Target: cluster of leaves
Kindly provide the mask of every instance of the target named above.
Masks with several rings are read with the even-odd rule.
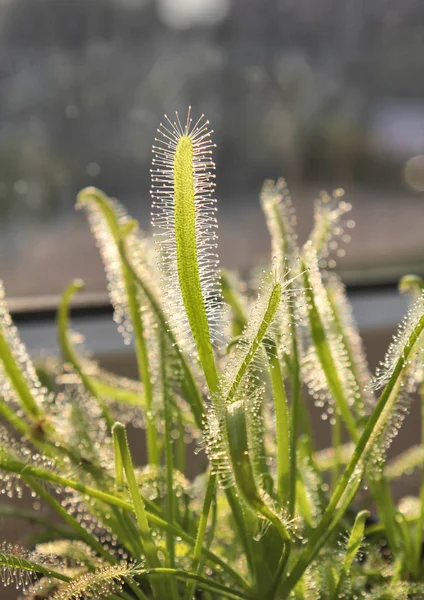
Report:
[[[216,251],[216,229],[211,134],[202,118],[194,126],[189,115],[186,124],[166,120],[154,150],[152,181],[154,236],[145,236],[119,203],[93,188],[82,190],[77,204],[87,215],[104,263],[115,321],[126,342],[134,344],[140,381],[130,381],[104,371],[76,345],[80,338],[70,330],[68,307],[83,283],[75,280],[63,294],[58,313],[58,332],[63,358],[43,371],[36,370],[14,328],[2,293],[0,311],[0,415],[4,424],[0,431],[0,490],[11,498],[27,489],[60,517],[54,522],[39,513],[3,505],[0,514],[37,522],[45,531],[34,540],[34,552],[4,544],[0,549],[0,576],[5,584],[13,583],[32,599],[74,600],[92,597],[114,600],[267,599],[407,599],[424,597],[422,567],[422,533],[424,522],[424,484],[419,498],[395,504],[389,482],[424,463],[424,446],[418,446],[388,465],[385,454],[404,417],[411,394],[423,385],[424,297],[420,278],[406,277],[401,287],[411,295],[411,306],[375,377],[371,377],[343,284],[331,270],[353,223],[342,190],[320,196],[315,206],[315,224],[309,240],[301,248],[296,238],[294,209],[284,181],[266,182],[260,198],[273,245],[270,268],[242,283],[236,274],[220,271]],[[332,447],[324,452],[315,450],[308,405],[314,402],[331,425]],[[145,428],[147,465],[135,467],[126,436],[125,424]],[[194,447],[205,451],[208,467],[192,482],[185,477],[187,453]],[[372,520],[366,508],[372,503],[378,516]]]

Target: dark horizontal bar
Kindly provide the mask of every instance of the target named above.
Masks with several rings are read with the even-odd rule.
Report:
[[[11,314],[15,323],[17,324],[41,322],[51,322],[55,320],[57,315],[57,309],[59,302],[59,297],[49,296],[51,297],[44,297],[13,300],[9,302]],[[78,295],[71,309],[71,314],[72,318],[84,319],[90,319],[98,317],[112,316],[113,309],[109,302],[107,293],[89,294],[90,293]],[[398,281],[386,281],[375,283],[351,283],[346,286],[349,294],[372,294],[389,291],[397,291]]]
[[[14,299],[8,300],[9,309],[15,323],[50,322],[56,320],[57,310],[60,300],[60,296],[40,296],[38,297],[33,297]],[[113,309],[109,302],[108,294],[105,292],[94,293],[86,292],[78,295],[74,298],[71,309],[71,316],[77,318],[86,318],[101,317],[107,315],[112,315]]]
[[[39,310],[33,310],[12,312],[12,317],[15,324],[29,323],[34,322],[46,322],[55,321],[57,314],[57,309],[41,309]],[[112,306],[108,304],[102,304],[100,305],[78,306],[71,308],[71,317],[80,319],[85,318],[91,318],[107,316],[113,314]]]

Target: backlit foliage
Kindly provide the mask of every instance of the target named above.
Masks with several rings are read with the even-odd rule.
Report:
[[[386,451],[406,415],[415,391],[423,397],[424,303],[422,279],[412,276],[402,279],[401,290],[411,296],[411,306],[374,377],[370,372],[344,285],[331,269],[342,258],[354,224],[348,215],[352,208],[341,190],[321,194],[316,202],[314,227],[308,240],[301,244],[297,237],[295,208],[284,180],[265,182],[260,198],[271,240],[270,262],[261,275],[244,282],[238,274],[220,271],[217,250],[217,228],[212,135],[203,116],[193,123],[190,111],[186,120],[165,118],[155,142],[152,175],[152,234],[145,233],[119,203],[93,187],[79,193],[77,207],[85,211],[103,261],[115,320],[125,342],[134,346],[139,378],[132,380],[105,371],[82,349],[82,337],[71,330],[69,312],[73,296],[82,288],[82,281],[73,281],[64,292],[57,316],[62,359],[50,359],[36,368],[19,338],[0,288],[0,491],[7,499],[31,494],[35,510],[23,510],[6,503],[0,505],[0,516],[25,519],[43,529],[30,540],[31,551],[4,542],[0,547],[0,580],[33,600],[80,600],[100,597],[110,600],[272,599],[310,600],[424,599],[422,537],[424,522],[424,483],[417,498],[406,497],[396,504],[389,484],[423,467],[424,446],[416,446],[387,464]],[[331,430],[332,446],[323,452],[315,448],[310,409],[316,406]],[[125,426],[143,428],[148,460],[141,466],[127,440]],[[193,451],[202,455],[200,472],[192,482],[186,475]],[[374,515],[361,507],[373,507]]]

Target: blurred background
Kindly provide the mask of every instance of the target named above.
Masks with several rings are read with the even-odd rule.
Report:
[[[121,200],[146,230],[150,225],[150,181],[151,145],[163,113],[184,115],[191,103],[194,117],[205,113],[215,131],[221,264],[244,269],[267,262],[270,245],[257,198],[264,178],[286,177],[298,215],[301,238],[306,238],[312,223],[313,202],[320,190],[344,187],[357,225],[346,257],[337,266],[343,272],[373,368],[381,357],[407,304],[394,291],[398,276],[411,271],[424,275],[424,1],[418,0],[114,0],[0,0],[0,271],[23,339],[34,356],[58,351],[53,312],[42,312],[43,306],[56,306],[56,298],[73,277],[84,277],[88,292],[73,323],[105,366],[117,372],[134,375],[134,363],[103,307],[105,286],[103,270],[84,215],[74,212],[75,197],[80,188],[93,184]],[[419,439],[419,412],[417,402],[392,450],[393,454]],[[23,541],[29,529],[14,521],[0,521],[1,539]],[[314,423],[319,445],[325,445],[329,433],[316,412]],[[10,588],[1,598],[16,598],[18,593]],[[417,480],[397,492],[410,493]]]
[[[100,262],[83,215],[74,212],[75,194],[85,185],[95,185],[122,201],[147,230],[150,222],[149,175],[152,140],[164,112],[185,114],[190,103],[195,116],[205,112],[215,130],[221,261],[225,266],[246,268],[266,262],[270,247],[257,198],[264,178],[286,177],[298,212],[300,233],[306,236],[312,222],[313,200],[321,189],[345,187],[357,226],[347,256],[339,265],[349,283],[393,282],[406,271],[424,271],[424,2],[416,0],[154,0],[0,0],[0,276],[5,282],[8,296],[22,300],[59,293],[73,276],[84,277],[89,292],[106,289]]]

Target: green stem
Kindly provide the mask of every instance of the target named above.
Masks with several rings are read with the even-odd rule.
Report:
[[[139,587],[131,578],[127,577],[126,576],[125,581],[125,582],[130,588],[137,598],[139,600],[149,600],[142,590]],[[132,596],[128,595],[128,600],[133,600]]]
[[[166,349],[166,340],[163,330],[159,335],[160,340],[161,360],[162,400],[164,415],[164,443],[165,457],[166,479],[166,516],[169,523],[176,522],[176,509],[174,493],[174,484],[173,479],[174,463],[172,433],[172,408],[169,396]],[[175,540],[173,535],[168,532],[166,538],[166,542],[169,559],[169,566],[175,568]]]
[[[147,564],[152,567],[157,567],[161,565],[155,545],[152,538],[144,504],[139,491],[139,487],[136,478],[130,453],[126,436],[125,427],[120,423],[116,423],[113,427],[113,433],[117,440],[126,477],[129,491],[132,499],[136,519],[140,530],[142,545],[145,552]]]
[[[103,518],[105,524],[133,557],[137,558],[143,554],[143,550],[139,539],[138,532],[133,523],[128,519],[128,514],[114,506],[112,506],[110,512],[100,512],[101,518]]]
[[[304,275],[304,284],[306,295],[306,299],[308,306],[308,314],[311,334],[317,355],[327,380],[328,386],[349,432],[355,442],[358,438],[355,420],[352,416],[348,402],[346,398],[330,348],[327,341],[323,324],[315,302],[315,297],[310,282],[308,272],[303,263],[302,268]]]
[[[273,338],[267,341],[267,350],[273,394],[274,405],[275,409],[277,445],[277,477],[278,495],[279,499],[284,506],[288,503],[290,488],[290,444],[289,415],[286,395],[280,361],[277,354],[277,349]]]
[[[296,332],[294,329],[295,325],[294,310],[290,304],[290,317],[292,329],[292,356],[291,363],[292,367],[290,380],[291,384],[291,411],[290,434],[290,472],[289,495],[289,515],[292,519],[295,515],[296,503],[297,458],[298,430],[299,412],[301,399],[300,397],[301,393],[300,370]]]
[[[108,600],[134,600],[132,596],[122,590],[121,590],[118,595],[115,594],[111,594],[106,597],[107,599]],[[145,600],[144,597],[143,600]]]
[[[245,553],[248,567],[251,574],[254,572],[254,560],[253,555],[252,540],[248,529],[240,500],[233,487],[230,487],[225,489],[226,498],[231,510],[240,540]]]
[[[137,295],[137,286],[125,264],[122,264],[123,274],[127,292],[130,315],[134,333],[134,341],[137,360],[137,364],[140,377],[144,385],[144,391],[146,403],[146,431],[147,453],[149,464],[159,465],[160,460],[157,429],[153,412],[153,392],[147,346],[145,336],[143,320]],[[119,236],[116,241],[118,242]]]
[[[115,466],[115,484],[117,491],[122,491],[124,488],[124,470],[119,440],[117,433],[115,429],[113,429],[114,456]]]
[[[64,290],[59,304],[57,316],[57,327],[59,344],[62,354],[64,360],[72,365],[87,390],[92,396],[96,397],[96,394],[92,386],[90,378],[86,376],[80,364],[80,360],[69,338],[70,324],[69,319],[70,305],[71,301],[75,294],[84,288],[84,282],[80,279],[76,279]]]
[[[129,222],[126,228],[122,228],[119,246],[121,257],[132,276],[143,292],[149,302],[161,329],[166,332],[171,345],[177,349],[177,354],[184,374],[183,385],[185,391],[193,414],[200,429],[203,429],[203,425],[204,409],[202,397],[194,378],[193,374],[187,362],[183,353],[179,350],[176,338],[173,332],[170,328],[160,307],[159,301],[150,287],[137,273],[129,260],[125,246],[125,237],[131,230],[135,223]]]
[[[67,511],[63,508],[61,504],[38,483],[34,478],[23,475],[22,478],[27,484],[44,501],[77,533],[78,537],[85,541],[85,543],[106,560],[111,563],[116,563],[116,559],[111,555],[95,537],[91,534]]]
[[[193,560],[191,570],[196,575],[201,575],[202,566],[201,562],[202,550],[210,508],[215,495],[216,481],[216,474],[210,473],[207,486],[201,515],[200,517],[196,541],[193,553]],[[186,591],[184,596],[184,600],[191,600],[195,594],[196,586],[196,581],[195,580],[187,583]]]
[[[410,527],[402,513],[398,512],[395,517],[399,529],[401,542],[402,542],[402,551],[399,555],[400,566],[399,567],[399,580],[404,578],[404,574],[410,572],[414,577],[415,557],[415,537],[411,533]]]
[[[122,237],[120,243],[120,250],[122,258],[146,296],[158,321],[159,325],[167,334],[171,345],[178,349],[178,345],[174,334],[168,324],[159,305],[158,301],[150,287],[137,273],[131,264],[126,251],[124,240],[133,224],[128,222],[128,227],[122,230]],[[205,411],[202,398],[189,366],[182,352],[177,352],[184,375],[182,387],[189,402],[198,427],[203,431],[204,427],[204,417]],[[253,561],[251,543],[247,533],[240,504],[232,489],[227,489],[225,493],[233,515],[246,555],[249,568],[252,569]]]
[[[9,380],[19,399],[23,408],[30,418],[36,420],[42,417],[43,413],[37,404],[32,394],[27,382],[16,361],[4,335],[3,328],[0,326],[0,359],[2,363],[4,372]]]
[[[345,330],[340,312],[337,305],[333,287],[327,287],[326,290],[327,297],[330,305],[337,333],[341,338],[343,345],[346,350],[349,363],[349,369],[354,376],[362,404],[364,404],[362,389],[363,385],[360,379],[356,362],[355,360],[354,351]]]
[[[4,417],[12,426],[17,431],[24,436],[28,437],[34,445],[47,455],[52,456],[56,459],[59,452],[66,456],[75,464],[80,464],[81,456],[73,449],[69,449],[63,441],[56,435],[52,426],[48,421],[44,422],[44,416],[41,410],[37,406],[25,379],[14,359],[13,355],[5,340],[0,328],[0,353],[6,375],[8,375],[11,383],[21,400],[22,405],[27,407],[26,411],[29,416],[34,422],[34,427],[29,426],[24,419],[15,414],[4,401],[0,400],[0,415]]]
[[[370,514],[368,511],[360,511],[357,515],[348,540],[346,550],[345,556],[338,580],[337,585],[331,600],[338,600],[342,592],[344,584],[349,574],[353,560],[360,548],[363,538],[366,520]]]
[[[257,487],[252,466],[249,455],[249,448],[246,415],[243,403],[239,400],[229,405],[226,412],[226,422],[228,446],[234,474],[238,490],[249,506],[260,515],[261,515],[275,526],[284,543],[290,541],[290,536],[286,528],[272,507],[265,501],[263,496]]]
[[[313,454],[314,450],[313,437],[314,437],[313,432],[311,421],[309,417],[308,411],[305,399],[299,386],[298,410],[300,430],[304,435],[307,440],[308,445],[310,454]]]
[[[390,488],[383,472],[377,481],[373,480],[372,474],[369,474],[370,488],[373,497],[377,505],[382,519],[385,524],[385,529],[390,546],[394,552],[398,544],[398,529],[396,519],[396,510]],[[349,368],[355,379],[360,396],[360,405],[365,406],[362,390],[362,386],[354,358],[354,353],[344,328],[334,295],[334,291],[330,286],[326,288],[326,292],[337,332],[341,339],[349,361]],[[338,474],[334,467],[333,474],[333,481],[337,481]],[[353,441],[357,442],[358,434],[356,437],[352,437]],[[334,443],[332,447],[336,448],[341,446]],[[336,413],[335,418],[339,419]],[[359,417],[364,416],[359,413]],[[337,432],[333,429],[334,434]]]
[[[279,202],[270,204],[269,207],[264,206],[265,214],[267,218],[269,231],[274,244],[275,244],[277,251],[276,253],[281,262],[280,267],[283,273],[287,267],[285,260],[291,255],[289,239],[290,239],[290,234],[281,212],[281,204]],[[273,234],[273,229],[270,224],[270,219],[271,215],[277,226],[278,234]],[[291,242],[295,242],[292,238]]]
[[[7,402],[0,398],[0,416],[7,420],[12,427],[22,435],[30,437],[31,435],[31,430],[30,426],[26,422],[26,421],[17,415],[15,410],[11,409],[7,403]]]
[[[361,461],[364,461],[371,446],[370,442],[374,432],[380,431],[379,420],[387,415],[389,402],[393,391],[403,370],[407,364],[409,355],[424,329],[424,316],[422,316],[412,332],[397,362],[390,378],[379,399],[377,404],[369,418],[362,434],[357,443],[351,458],[336,488],[320,523],[316,529],[308,544],[286,580],[282,588],[287,595],[296,584],[313,558],[325,542],[325,533],[334,516],[338,503],[342,500],[354,473]],[[340,514],[340,518],[344,515]]]
[[[279,585],[280,585],[282,575],[283,575],[287,565],[290,556],[292,543],[290,541],[286,541],[283,548],[283,551],[280,558],[275,577],[269,590],[266,597],[272,600],[277,597]]]
[[[292,290],[292,283],[290,279],[290,269],[288,265],[294,264],[296,252],[296,238],[292,230],[285,204],[281,186],[278,182],[273,191],[273,196],[267,200],[264,196],[263,207],[272,241],[273,253],[278,260],[278,267],[283,275],[288,293]],[[289,490],[288,513],[291,518],[295,516],[296,498],[298,425],[299,417],[304,417],[305,423],[308,422],[306,411],[302,411],[300,373],[296,331],[295,332],[296,322],[293,303],[288,301],[288,309],[292,331],[291,356],[286,355],[286,361],[290,375],[291,398],[290,431],[290,471]]]
[[[131,497],[136,518],[140,532],[140,537],[146,561],[147,567],[162,567],[161,562],[150,529],[144,503],[139,490],[129,449],[126,435],[125,428],[122,424],[117,422],[113,427],[113,432],[118,441],[120,452],[129,490]],[[160,580],[157,585],[153,586],[154,595],[157,600],[174,597],[171,590],[166,581]]]
[[[285,599],[291,590],[296,586],[306,568],[316,556],[322,547],[335,532],[341,519],[342,519],[358,491],[361,484],[362,473],[356,477],[354,476],[345,489],[345,493],[341,499],[340,504],[329,514],[324,513],[323,519],[311,537],[308,545],[289,575],[283,582],[279,590]],[[324,517],[327,517],[324,524]]]
[[[331,426],[332,446],[334,453],[334,460],[332,468],[332,490],[335,490],[339,478],[340,470],[341,459],[340,455],[341,451],[341,421],[337,409],[335,409],[333,417],[334,421]]]
[[[122,532],[120,535],[118,531],[116,531],[118,538],[126,540],[126,544],[130,549],[133,556],[137,558],[143,554],[143,549],[138,532],[128,512],[122,509],[118,509],[117,507],[112,507],[113,514],[115,515],[117,523],[115,521],[115,528],[118,527]]]
[[[382,519],[385,524],[385,529],[390,546],[394,551],[398,544],[398,527],[395,519],[396,511],[389,486],[383,472],[377,481],[373,479],[372,474],[368,477],[370,484],[370,490],[379,510]],[[335,412],[336,423],[339,418],[337,412],[345,407],[344,419],[351,437],[354,442],[358,441],[359,436],[353,425],[349,425],[351,415],[350,410],[348,410],[347,402],[343,399],[344,395],[337,375],[335,362],[334,365],[334,371],[329,369],[326,373],[329,386],[336,401],[336,414]],[[361,395],[361,404],[365,404],[362,396],[361,385],[353,358],[353,353],[345,333],[335,302],[331,289],[327,288],[326,293],[332,312],[338,335],[341,337],[344,346],[349,360],[349,365]],[[332,357],[330,349],[324,342],[321,351],[323,355],[321,361],[324,367],[326,361],[329,368]],[[333,481],[338,481],[338,470],[334,465],[333,474]],[[341,432],[337,432],[337,427],[340,428],[340,424],[336,424],[332,430],[334,435],[340,436]],[[336,450],[340,448],[340,441],[334,440],[333,446]],[[319,330],[320,325],[317,321],[316,326]],[[338,459],[339,450],[337,450],[336,458]],[[349,418],[349,422],[345,420],[347,416]],[[352,422],[356,421],[352,416]]]
[[[396,517],[397,511],[392,498],[390,487],[383,473],[378,476],[380,477],[376,480],[372,478],[372,474],[368,473],[368,478],[370,490],[373,498],[378,508],[379,514],[384,526],[385,535],[392,551],[396,552],[399,546],[399,536],[400,532],[398,527],[398,523]]]
[[[186,465],[186,453],[185,430],[183,420],[183,414],[181,409],[177,405],[177,418],[178,438],[176,442],[176,467],[181,473],[185,473]]]
[[[416,529],[415,550],[415,559],[414,570],[415,578],[418,578],[420,574],[420,568],[422,560],[423,531],[424,525],[424,462],[422,463],[423,469],[422,479],[420,489],[420,510],[419,517]],[[421,440],[422,446],[424,449],[424,383],[421,383],[420,389],[421,409]]]
[[[129,315],[133,329],[135,350],[139,375],[144,385],[144,392],[146,404],[146,416],[147,424],[146,433],[148,457],[151,464],[159,464],[159,457],[157,439],[157,431],[152,413],[153,397],[153,392],[147,345],[145,337],[144,324],[137,292],[137,285],[133,278],[130,270],[125,262],[121,260],[121,270],[127,297]],[[98,190],[94,188],[88,188],[78,194],[78,200],[83,205],[91,199],[95,202],[105,219],[114,243],[119,251],[119,247],[121,236],[121,227],[114,211],[111,207],[108,198]]]
[[[246,351],[244,353],[244,358],[239,367],[234,377],[226,398],[225,402],[227,406],[233,401],[235,397],[241,382],[257,352],[267,332],[275,317],[281,302],[282,291],[282,287],[281,283],[277,282],[272,287],[266,308],[256,332]]]
[[[236,399],[238,390],[274,319],[281,304],[282,286],[281,282],[276,282],[271,287],[264,311],[252,336],[241,356],[240,363],[232,380],[225,398],[226,414],[226,438],[228,442],[228,448],[238,491],[255,513],[261,515],[276,527],[284,542],[291,540],[285,527],[273,509],[264,501],[261,492],[257,489],[248,445],[246,416],[243,406]],[[246,525],[243,515],[238,515],[240,520],[239,533],[244,535],[244,546],[250,570],[254,575],[256,582],[255,562],[248,533],[245,534]]]
[[[80,279],[76,279],[66,288],[62,295],[58,308],[57,319],[58,339],[64,360],[70,363],[80,379],[84,387],[92,397],[98,398],[97,392],[90,378],[85,373],[80,363],[80,360],[69,337],[70,326],[69,319],[69,313],[71,300],[77,292],[83,289],[85,283]],[[110,429],[113,425],[113,421],[104,403],[101,406],[103,415]]]
[[[55,474],[38,467],[34,467],[25,463],[9,457],[3,457],[0,451],[0,469],[20,475],[25,475],[37,478],[65,488],[70,488],[96,499],[110,506],[116,506],[133,514],[134,508],[132,504],[116,495],[109,494],[76,481]],[[196,541],[182,529],[175,525],[167,522],[153,512],[145,511],[150,522],[165,532],[170,531],[177,537],[179,537],[188,544],[194,547]],[[248,584],[227,562],[209,550],[202,549],[202,554],[212,563],[216,565],[234,579],[241,586],[247,588]]]
[[[219,594],[224,597],[236,600],[253,600],[252,596],[235,590],[232,590],[225,586],[213,581],[212,579],[208,579],[188,572],[170,568],[153,568],[139,575],[149,577],[164,575],[172,575],[183,581],[194,580],[199,588]]]
[[[43,428],[41,435],[37,432],[37,429],[30,426],[10,408],[5,402],[0,399],[0,416],[4,417],[15,430],[20,433],[23,437],[27,437],[36,448],[46,455],[53,458],[57,461],[59,459],[58,452],[70,459],[74,465],[81,466],[81,457],[75,450],[71,450],[64,445],[62,441],[58,439],[51,427]],[[84,467],[93,474],[93,471],[88,463],[84,463]]]

